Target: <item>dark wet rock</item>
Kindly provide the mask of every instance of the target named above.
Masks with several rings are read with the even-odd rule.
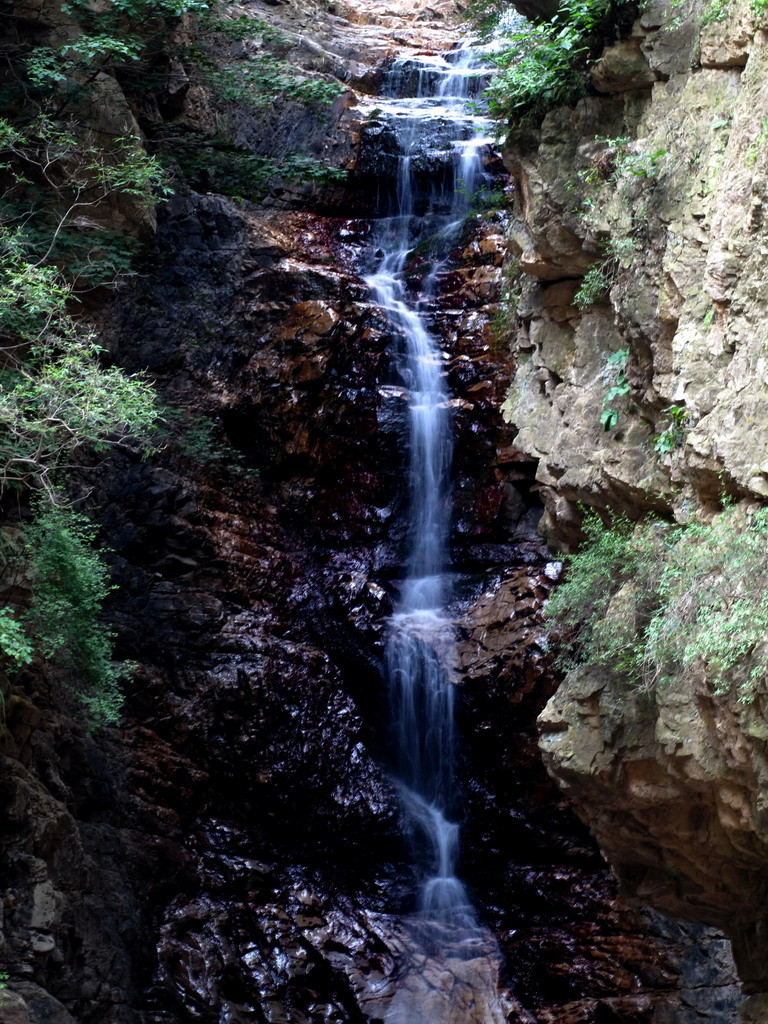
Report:
[[[419,97],[428,96],[439,91],[440,82],[444,80],[446,64],[454,63],[461,51],[457,50],[453,54],[449,51],[443,57],[419,55],[403,58],[395,57],[383,62],[380,66],[378,74],[378,94],[387,97]],[[488,75],[478,71],[467,71],[466,95],[470,97],[476,96],[487,85]]]
[[[464,738],[468,820],[464,830],[464,872],[515,976],[515,995],[540,1021],[564,1023],[609,1020],[625,1022],[731,1020],[740,997],[729,944],[717,931],[670,921],[658,915],[626,904],[601,860],[586,829],[575,826],[570,809],[545,772],[537,750],[536,716],[555,684],[542,638],[541,606],[560,573],[559,562],[499,573],[471,600],[463,616],[459,645],[459,675],[462,680],[459,718]]]

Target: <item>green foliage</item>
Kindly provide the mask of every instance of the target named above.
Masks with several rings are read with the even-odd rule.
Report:
[[[619,414],[614,404],[617,399],[624,397],[630,393],[630,385],[626,375],[626,368],[629,357],[629,349],[621,349],[609,355],[606,361],[606,374],[613,378],[610,386],[603,400],[603,410],[600,417],[600,422],[606,432],[612,429],[618,424]]]
[[[630,237],[624,238],[613,238],[609,239],[606,245],[606,252],[609,258],[621,263],[631,264],[638,250],[638,245],[634,238]]]
[[[134,434],[146,449],[157,417],[151,388],[146,381],[101,364],[101,350],[93,334],[81,328],[70,311],[74,290],[112,282],[118,273],[128,272],[133,248],[114,232],[78,229],[71,223],[77,215],[114,195],[128,195],[148,203],[162,186],[163,169],[128,137],[116,138],[109,154],[79,135],[78,125],[38,115],[22,130],[6,120],[0,121],[0,145],[11,184],[0,211],[0,297],[0,427],[0,492],[9,486],[35,485],[54,495],[57,473],[78,448],[88,445],[98,450],[109,444],[123,444]],[[60,272],[59,263],[67,264],[69,280]]]
[[[6,120],[0,120],[0,163],[9,174],[11,185],[0,200],[0,227],[3,249],[1,273],[15,272],[22,256],[29,274],[36,276],[47,273],[56,277],[50,267],[57,266],[78,291],[113,281],[120,274],[130,272],[138,246],[135,240],[102,229],[87,219],[92,210],[118,196],[131,196],[135,204],[149,206],[170,192],[159,160],[144,153],[137,139],[127,135],[112,140],[108,151],[91,140],[88,133],[74,122],[57,122],[41,113],[21,130]]]
[[[23,626],[14,616],[13,609],[4,606],[0,611],[0,653],[3,661],[10,662],[16,667],[27,664],[32,660],[33,648]]]
[[[92,18],[124,18],[133,23],[142,24],[157,18],[176,19],[185,14],[201,14],[207,11],[210,5],[208,0],[110,0],[109,10],[98,9],[88,0],[70,0],[61,7],[66,12],[84,20]]]
[[[617,263],[626,264],[638,249],[636,237],[646,231],[645,203],[661,174],[668,152],[661,148],[649,151],[641,149],[627,137],[598,137],[594,139],[599,147],[590,160],[565,187],[569,191],[578,192],[579,202],[574,210],[581,218],[587,231],[605,232],[605,218],[613,219],[616,225],[605,247],[607,260],[615,259]]]
[[[578,191],[580,196],[579,206],[573,211],[581,217],[585,233],[606,234],[606,227],[613,232],[602,244],[603,254],[589,268],[574,298],[574,304],[582,311],[602,299],[610,290],[620,269],[630,267],[640,249],[638,238],[646,228],[646,219],[643,213],[644,201],[660,175],[668,151],[660,148],[650,151],[635,149],[629,137],[595,137],[600,147],[587,167],[579,171],[577,177],[566,186],[569,191]],[[616,416],[607,410],[602,421],[607,430],[616,424]]]
[[[598,226],[618,198],[620,210],[625,211],[628,207],[636,211],[630,225],[620,222],[616,229],[616,234],[603,243],[604,255],[590,267],[574,299],[576,307],[583,310],[596,302],[609,291],[620,268],[630,266],[639,249],[636,236],[644,227],[642,203],[638,202],[638,185],[644,188],[658,177],[662,163],[667,155],[666,149],[658,149],[650,152],[633,150],[628,137],[599,137],[595,139],[602,147],[589,166],[579,172],[577,181],[571,182],[569,191],[580,191],[580,204],[576,212],[580,214],[588,230],[594,230],[595,220]]]
[[[638,194],[654,183],[660,175],[667,151],[661,148],[651,151],[635,149],[629,137],[598,137],[594,140],[601,147],[588,166],[578,172],[576,178],[565,186],[570,191],[579,191],[580,203],[575,212],[581,214],[588,226],[595,214],[604,214],[611,199],[618,198],[623,208],[628,205],[638,208],[634,219],[642,220],[642,210],[637,201]],[[616,246],[628,243],[616,239],[609,244]]]
[[[705,26],[714,22],[724,20],[728,12],[730,4],[730,0],[708,0],[701,17],[701,24]]]
[[[24,620],[38,652],[77,673],[79,681],[73,688],[93,724],[117,722],[122,700],[118,683],[126,671],[114,663],[112,657],[113,634],[99,622],[102,606],[111,589],[108,570],[93,547],[96,529],[85,516],[63,507],[39,505],[36,517],[26,531],[27,549],[33,586],[33,600]]]
[[[107,4],[95,5],[89,0],[69,0],[62,5],[62,10],[75,18],[80,24],[85,32],[115,37],[119,40],[136,33],[144,42],[154,41],[158,35],[167,33],[168,29],[184,15],[205,15],[209,8],[208,0],[112,0]]]
[[[7,487],[33,483],[53,494],[56,473],[78,448],[88,445],[97,450],[135,438],[148,450],[159,415],[151,385],[140,377],[127,375],[117,367],[104,367],[100,361],[101,349],[93,335],[79,328],[65,310],[69,293],[52,267],[39,267],[24,261],[15,236],[0,236],[6,251],[0,251],[0,340],[4,338],[5,365],[0,374],[0,492]]]
[[[587,539],[579,553],[569,557],[567,577],[547,607],[551,628],[563,641],[559,662],[565,670],[582,663],[604,666],[631,687],[650,690],[670,684],[695,666],[703,670],[715,695],[733,691],[741,702],[749,703],[764,689],[768,666],[768,606],[762,597],[768,582],[768,508],[752,511],[730,506],[707,523],[677,526],[651,521],[635,525],[615,516],[606,525],[594,512],[586,517],[584,528]]]
[[[731,5],[731,0],[709,0],[701,16],[701,24],[705,26],[714,22],[725,20],[729,13]],[[768,0],[751,0],[749,5],[751,15],[756,19],[761,19],[768,9]]]
[[[311,157],[298,154],[286,154],[279,158],[266,157],[235,147],[222,138],[212,137],[196,132],[176,133],[173,138],[169,137],[163,141],[162,148],[170,168],[176,168],[188,184],[200,191],[213,191],[239,199],[258,201],[281,183],[314,184],[325,185],[346,180],[346,172],[328,165]]]
[[[649,152],[631,149],[631,140],[627,138],[605,138],[597,140],[604,143],[613,160],[613,169],[607,180],[617,183],[627,176],[638,178],[657,178],[662,163],[667,154],[667,149],[660,148]]]
[[[605,256],[589,268],[573,300],[577,308],[583,311],[601,299],[609,290],[612,285],[619,267],[623,263],[630,263],[637,251],[637,245],[631,237],[617,239],[609,239],[604,246]]]
[[[209,12],[207,23],[208,28],[231,42],[241,42],[259,37],[264,45],[289,45],[289,41],[285,35],[261,19],[244,15],[230,18],[222,17],[216,12]]]
[[[311,183],[324,184],[343,181],[347,178],[346,171],[332,167],[312,157],[294,153],[284,154],[282,159],[272,164],[270,171],[271,175],[276,176],[286,181],[297,183],[307,182]]]
[[[507,205],[508,197],[503,188],[495,188],[485,183],[470,194],[467,189],[464,180],[459,178],[457,182],[455,192],[466,197],[470,213],[482,213],[497,210]]]
[[[31,177],[36,177],[39,184],[67,202],[92,207],[113,193],[138,197],[150,205],[157,196],[168,195],[169,189],[164,185],[162,169],[156,160],[146,154],[138,137],[127,135],[111,137],[108,149],[94,141],[86,129],[75,120],[55,120],[45,113],[39,113],[21,129],[6,119],[0,120],[0,155],[3,167],[11,171],[17,184],[29,186]]]
[[[203,79],[219,100],[260,109],[270,105],[277,99],[290,100],[306,105],[328,105],[342,93],[344,87],[335,81],[299,76],[289,64],[268,54],[262,54],[249,61],[247,65],[240,63],[227,66],[210,66],[204,70]]]
[[[73,674],[72,686],[92,722],[116,721],[120,705],[119,680],[124,671],[112,661],[112,635],[98,620],[110,586],[106,569],[93,546],[96,530],[85,517],[59,506],[62,475],[75,452],[84,447],[98,452],[112,445],[129,444],[152,450],[159,416],[149,382],[110,365],[95,336],[76,317],[77,296],[131,271],[138,244],[102,227],[127,198],[133,211],[149,208],[169,192],[161,162],[147,154],[141,136],[109,134],[92,83],[105,74],[130,89],[156,82],[153,69],[180,16],[208,10],[202,0],[112,0],[103,4],[72,0],[63,9],[81,25],[64,43],[32,47],[24,38],[4,45],[5,72],[0,97],[0,170],[3,178],[0,217],[0,490],[34,487],[43,493],[25,537],[25,554],[3,559],[4,607],[0,608],[0,667],[7,673],[28,663],[34,655],[50,659]],[[31,590],[31,604],[25,609],[13,602],[18,582],[10,584],[10,571],[24,572]]]
[[[509,5],[508,0],[471,0],[463,7],[462,16],[486,40],[492,37],[499,32],[512,33],[525,30],[528,25],[527,19],[520,15]]]
[[[258,477],[258,470],[248,464],[246,457],[226,439],[220,427],[212,421],[177,408],[166,407],[163,411],[167,439],[178,447],[183,455],[201,465],[209,467],[222,467],[242,477],[253,478]]]
[[[259,201],[281,183],[324,185],[343,180],[347,173],[309,156],[290,152],[259,154],[233,143],[234,132],[228,131],[229,105],[263,110],[285,102],[297,103],[318,112],[333,102],[345,89],[338,81],[299,71],[277,54],[289,48],[290,40],[259,18],[222,16],[218,7],[212,7],[208,17],[201,20],[194,44],[179,49],[177,55],[191,81],[203,86],[222,107],[219,119],[220,129],[215,136],[174,126],[157,136],[158,151],[163,161],[196,190],[217,192],[238,198]],[[240,57],[222,58],[222,43],[249,41],[247,46],[239,48]]]
[[[519,259],[508,259],[504,265],[502,273],[502,282],[499,300],[499,307],[493,318],[491,326],[494,341],[499,342],[507,340],[518,318],[518,307],[522,296],[523,282],[521,267]]]
[[[78,227],[62,226],[53,240],[49,225],[31,220],[19,228],[16,236],[20,246],[31,259],[39,259],[43,253],[56,266],[49,269],[65,274],[73,293],[79,295],[96,287],[113,284],[117,279],[135,275],[135,260],[141,248],[138,240],[122,232],[103,229],[84,230]]]
[[[0,337],[10,341],[17,339],[23,343],[36,341],[42,337],[55,321],[66,316],[66,303],[69,291],[61,281],[55,267],[33,264],[25,259],[23,244],[18,234],[0,230]]]
[[[609,514],[606,523],[592,510],[585,517],[582,527],[586,539],[578,553],[567,557],[567,576],[547,605],[546,614],[559,638],[558,665],[567,670],[583,663],[614,667],[635,685],[639,680],[639,656],[634,617],[622,627],[615,617],[609,622],[606,617],[611,600],[621,588],[631,584],[641,591],[653,591],[660,537],[655,531],[641,532],[626,517]]]
[[[142,47],[141,41],[135,38],[121,39],[102,34],[98,35],[83,35],[57,49],[46,47],[36,47],[24,60],[30,85],[43,89],[64,84],[75,72],[87,73],[97,66],[108,67],[139,60]]]
[[[206,17],[200,19],[194,43],[178,48],[176,55],[192,81],[205,86],[216,100],[262,110],[278,101],[295,102],[311,108],[321,108],[330,104],[345,90],[338,81],[300,71],[277,54],[290,48],[290,41],[280,32],[272,28],[261,19],[244,16],[222,17],[219,8],[214,5]],[[222,58],[223,43],[246,42],[246,48],[240,48],[241,57]]]
[[[668,419],[668,424],[653,440],[653,447],[657,455],[662,456],[673,452],[682,447],[684,443],[690,416],[683,405],[671,405],[663,410]]]
[[[611,285],[613,277],[609,264],[604,260],[592,265],[586,273],[578,290],[574,296],[574,303],[578,309],[583,310],[596,303],[601,297],[607,293]]]
[[[557,14],[551,21],[541,24],[528,24],[506,36],[504,49],[499,53],[493,53],[488,56],[499,68],[486,91],[492,116],[502,122],[524,123],[540,117],[554,106],[571,102],[586,90],[587,83],[586,68],[595,40],[620,3],[613,0],[562,0]]]
[[[114,367],[103,367],[99,361],[100,348],[91,337],[75,334],[61,341],[57,348],[38,351],[36,362],[3,372],[0,382],[0,421],[4,429],[0,439],[0,490],[14,485],[33,484],[54,495],[58,471],[64,468],[75,451],[87,445],[98,451],[110,446],[124,445],[134,438],[146,448],[150,448],[152,432],[158,417],[151,385]]]
[[[86,0],[71,0],[62,5],[63,12],[73,17],[80,27],[80,34],[58,47],[42,46],[19,52],[16,56],[25,68],[27,86],[44,108],[47,95],[55,94],[59,103],[65,106],[84,92],[99,73],[133,73],[138,78],[147,71],[155,54],[160,50],[180,17],[186,14],[202,15],[207,12],[208,3],[201,0],[112,0],[108,3],[96,5]]]
[[[762,596],[768,573],[768,509],[750,512],[737,508],[728,508],[706,525],[694,524],[674,531],[672,546],[658,590],[665,612],[648,625],[648,645],[653,658],[651,665],[654,680],[667,681],[678,671],[677,666],[703,662],[715,693],[725,693],[733,679],[740,700],[749,704],[764,679],[768,665],[766,638],[768,627],[768,610]]]

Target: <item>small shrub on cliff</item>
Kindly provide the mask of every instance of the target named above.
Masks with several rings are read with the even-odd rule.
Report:
[[[597,302],[608,293],[614,281],[621,265],[627,266],[631,264],[637,252],[637,245],[632,237],[616,239],[610,238],[603,247],[605,255],[592,264],[585,275],[579,288],[574,297],[574,305],[582,311]]]
[[[551,624],[550,630],[558,636],[558,664],[566,670],[582,663],[591,663],[615,667],[635,685],[641,680],[642,654],[633,617],[622,624],[606,619],[611,601],[619,590],[630,585],[643,594],[644,613],[647,618],[654,602],[660,535],[650,527],[638,526],[623,516],[608,515],[607,523],[592,510],[585,517],[582,527],[586,539],[578,553],[567,556],[567,576],[548,603],[546,614]]]
[[[675,530],[659,587],[662,614],[657,615],[649,625],[646,640],[653,682],[670,680],[684,666],[701,663],[716,694],[722,694],[734,685],[741,701],[750,702],[768,673],[768,607],[763,597],[768,581],[768,509],[746,510],[735,507],[727,509],[707,524],[694,524]]]
[[[274,188],[279,190],[287,183],[299,185],[312,184],[328,185],[346,179],[346,172],[328,165],[311,157],[298,154],[285,154],[277,158],[262,156],[237,147],[221,137],[174,129],[172,134],[167,134],[161,145],[169,168],[184,179],[185,183],[203,192],[213,191],[240,200],[244,199],[256,202],[262,199]]]
[[[626,375],[627,365],[630,353],[628,349],[623,349],[610,354],[607,359],[604,373],[610,385],[603,399],[603,407],[600,417],[600,423],[605,431],[610,431],[619,423],[619,412],[615,404],[617,400],[626,397],[631,392],[631,386]]]
[[[21,624],[14,616],[13,610],[4,606],[0,611],[0,654],[5,662],[11,664],[14,668],[31,662],[33,654],[33,647]]]
[[[221,467],[234,474],[247,479],[253,479],[259,476],[259,470],[250,464],[247,456],[232,445],[228,439],[220,423],[177,407],[167,406],[163,410],[164,429],[163,434],[166,441],[177,448],[183,456],[205,467]]]
[[[610,289],[613,279],[613,260],[600,260],[592,265],[588,270],[574,296],[573,302],[577,309],[583,311],[598,302]]]
[[[538,24],[529,23],[504,36],[504,48],[499,52],[489,54],[489,58],[499,69],[486,91],[491,113],[498,121],[520,124],[534,121],[554,106],[571,102],[586,90],[588,83],[587,69],[590,57],[622,5],[622,0],[562,0],[557,13],[551,21]]]
[[[508,345],[518,319],[518,308],[522,297],[524,280],[519,259],[510,257],[505,261],[502,272],[502,281],[498,308],[491,323],[493,341],[496,346]],[[503,349],[499,348],[499,354]]]
[[[690,421],[689,413],[683,405],[674,404],[665,408],[663,412],[667,419],[667,425],[653,439],[653,448],[655,453],[660,456],[668,455],[681,448],[684,444]]]
[[[593,512],[584,521],[586,540],[581,550],[568,558],[568,575],[546,610],[553,635],[560,640],[559,664],[566,670],[580,664],[596,664],[610,669],[630,687],[649,690],[666,685],[695,666],[703,672],[715,695],[733,691],[741,702],[751,702],[768,678],[768,606],[763,598],[768,582],[768,511],[728,507],[709,522],[674,526],[657,521],[632,524],[620,517],[604,522]]]

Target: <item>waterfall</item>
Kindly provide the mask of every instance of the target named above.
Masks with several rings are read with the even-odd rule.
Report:
[[[420,880],[416,910],[411,919],[414,945],[420,956],[453,963],[453,975],[478,1003],[477,990],[492,987],[480,969],[458,969],[457,963],[477,962],[479,949],[488,937],[478,926],[467,893],[457,874],[459,838],[452,672],[455,637],[445,608],[450,596],[448,551],[451,444],[450,398],[446,385],[445,356],[425,323],[425,307],[435,294],[446,257],[436,259],[416,298],[410,295],[404,279],[407,260],[415,247],[427,243],[432,252],[448,254],[469,214],[474,195],[484,182],[482,154],[488,124],[466,103],[480,82],[473,52],[465,48],[444,56],[395,61],[384,83],[386,99],[378,116],[391,119],[398,145],[396,187],[390,190],[389,207],[374,236],[379,260],[366,280],[402,342],[394,360],[409,401],[409,532],[406,574],[388,632],[386,666],[394,743],[395,770]],[[451,996],[436,996],[433,984],[412,978],[396,997],[387,1017],[388,1024],[471,1019],[451,1009]],[[499,1011],[492,1007],[476,1020],[497,1021]],[[405,89],[413,94],[404,100],[399,94]]]

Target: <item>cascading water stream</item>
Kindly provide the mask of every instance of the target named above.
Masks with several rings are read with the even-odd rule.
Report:
[[[467,109],[467,99],[479,77],[471,50],[453,51],[452,60],[422,57],[413,98],[382,102],[385,117],[391,117],[399,146],[398,174],[388,213],[379,223],[375,239],[379,263],[366,280],[403,344],[394,361],[409,399],[409,544],[406,576],[388,634],[386,665],[393,725],[395,769],[420,877],[416,914],[411,918],[415,945],[423,956],[456,962],[477,957],[484,934],[477,924],[468,896],[457,875],[459,802],[456,785],[452,671],[454,644],[453,629],[445,610],[450,594],[448,567],[449,493],[452,443],[450,405],[443,352],[425,324],[425,307],[434,296],[446,259],[436,259],[417,299],[412,299],[404,281],[407,259],[417,245],[428,245],[432,252],[448,252],[456,240],[484,176],[481,150],[488,143],[484,119]],[[411,986],[410,992],[396,999],[386,1020],[395,1024],[414,1020],[445,1021],[457,1019],[444,999],[438,1001]],[[397,94],[407,74],[413,82],[414,59],[390,71],[389,91]],[[498,1015],[492,1007],[478,1020],[497,1021]]]

